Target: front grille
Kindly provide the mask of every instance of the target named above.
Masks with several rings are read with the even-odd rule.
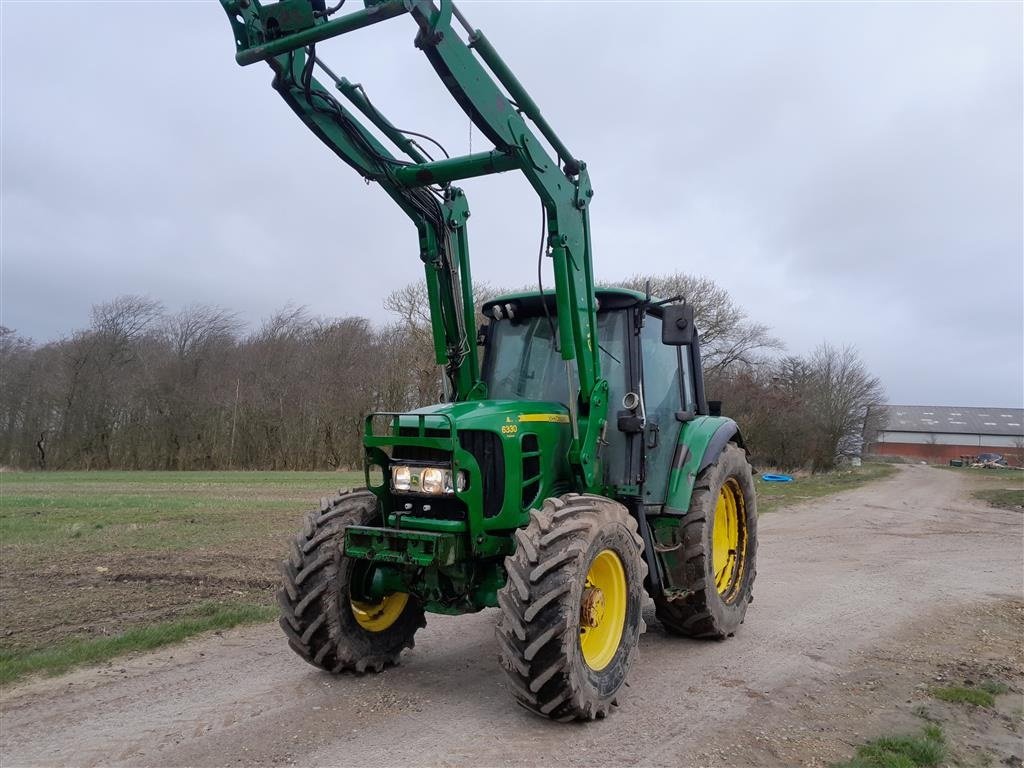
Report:
[[[522,437],[521,448],[523,453],[522,462],[522,470],[523,486],[521,496],[521,505],[524,510],[534,503],[539,493],[541,476],[538,437],[534,434],[526,434]]]
[[[449,452],[443,450],[419,446],[409,446],[404,445],[393,447],[391,456],[392,460],[439,462],[450,462],[451,456]],[[418,428],[403,427],[398,430],[400,437],[419,437],[419,432]],[[434,429],[427,429],[425,437],[449,437],[450,433],[446,430]]]
[[[493,432],[478,430],[462,430],[458,432],[461,447],[475,457],[481,471],[482,493],[484,504],[484,516],[488,518],[496,516],[501,512],[505,490],[505,474],[503,448],[500,436]],[[466,512],[462,502],[450,497],[433,497],[426,499],[420,496],[394,496],[395,510],[398,514],[439,519],[466,520]],[[449,452],[428,447],[403,445],[392,447],[391,462],[416,462],[449,463],[452,457]],[[420,434],[416,428],[400,428],[399,437],[415,437]],[[448,431],[427,429],[427,437],[448,436]],[[426,511],[424,505],[430,506]]]
[[[459,434],[460,443],[464,450],[473,455],[480,468],[482,480],[482,490],[484,502],[484,517],[493,517],[501,512],[505,490],[505,474],[503,448],[500,437],[497,433],[480,430],[461,430]]]

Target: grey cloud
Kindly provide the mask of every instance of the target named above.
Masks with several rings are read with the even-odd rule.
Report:
[[[713,276],[800,353],[822,340],[857,344],[895,401],[1018,406],[1024,401],[1022,230],[1022,10],[1018,4],[723,4],[475,2],[462,6],[505,55],[572,149],[589,162],[597,193],[593,214],[596,269],[607,280],[640,271],[680,270]],[[421,276],[412,228],[380,192],[367,186],[318,144],[269,89],[269,69],[235,67],[226,19],[214,3],[3,4],[3,323],[44,340],[86,323],[89,305],[125,292],[148,294],[173,307],[199,300],[230,306],[251,324],[290,300],[316,312],[386,318],[380,302],[388,291]],[[412,43],[412,24],[400,19],[324,47],[323,54],[338,71],[363,84],[397,124],[436,135],[454,151],[469,150],[470,128]],[[537,202],[521,178],[468,181],[475,278],[516,287],[531,280],[538,236]]]

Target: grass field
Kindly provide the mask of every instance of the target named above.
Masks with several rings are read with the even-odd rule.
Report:
[[[201,631],[271,618],[278,563],[284,552],[286,539],[296,531],[304,510],[311,509],[319,497],[362,483],[361,473],[235,472],[7,472],[0,474],[0,683],[37,670],[61,671],[81,662],[102,660],[127,650],[151,648]]]
[[[278,563],[305,510],[311,509],[319,498],[362,483],[362,473],[235,472],[0,472],[0,684],[37,671],[61,672],[78,664],[102,661],[127,651],[148,649],[204,631],[273,617]],[[866,465],[862,468],[808,477],[783,485],[757,481],[761,512],[852,488],[896,471],[886,465]]]
[[[977,498],[985,501],[994,506],[1008,509],[1021,510],[1024,506],[1024,489],[984,489],[975,491],[973,495]]]
[[[778,483],[764,482],[758,475],[755,481],[757,493],[759,513],[771,512],[782,507],[852,489],[873,481],[880,480],[893,475],[897,470],[893,464],[868,462],[859,467],[851,467],[814,475],[796,475],[793,483]]]
[[[963,476],[974,480],[978,489],[973,492],[974,497],[996,507],[1018,511],[1024,510],[1024,471],[1011,469],[961,468],[944,466],[948,471],[957,472]]]

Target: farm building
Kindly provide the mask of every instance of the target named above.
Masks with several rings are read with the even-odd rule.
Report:
[[[1021,466],[1024,461],[1024,409],[1006,408],[886,405],[882,407],[882,413],[876,414],[879,430],[870,442],[870,451],[877,455],[901,456],[936,463],[945,463],[952,459],[989,453],[1001,454],[1010,465]]]

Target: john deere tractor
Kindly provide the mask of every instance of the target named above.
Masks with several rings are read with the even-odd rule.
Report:
[[[442,401],[407,413],[372,413],[365,420],[365,487],[327,500],[308,516],[283,566],[280,621],[292,649],[308,662],[333,673],[379,671],[397,662],[430,613],[459,614],[497,607],[496,642],[509,687],[520,705],[556,720],[601,718],[610,712],[637,651],[645,591],[666,631],[680,636],[724,639],[743,622],[755,580],[756,499],[742,436],[733,420],[710,414],[704,393],[699,342],[692,307],[681,296],[662,301],[642,293],[594,286],[589,215],[593,192],[586,164],[573,156],[487,38],[448,0],[367,0],[358,11],[317,0],[220,0],[230,20],[241,66],[266,61],[273,71],[273,88],[317,137],[365,179],[378,183],[414,223],[427,286],[434,353],[443,381]],[[316,53],[318,43],[386,20],[408,16],[416,25],[415,41],[456,102],[494,148],[460,157],[431,157],[425,136],[397,128],[378,110],[363,87],[335,74]],[[457,180],[509,172],[522,173],[540,198],[547,232],[537,259],[550,258],[555,289],[506,295],[483,303],[484,324],[477,330],[467,237],[469,206]]]

